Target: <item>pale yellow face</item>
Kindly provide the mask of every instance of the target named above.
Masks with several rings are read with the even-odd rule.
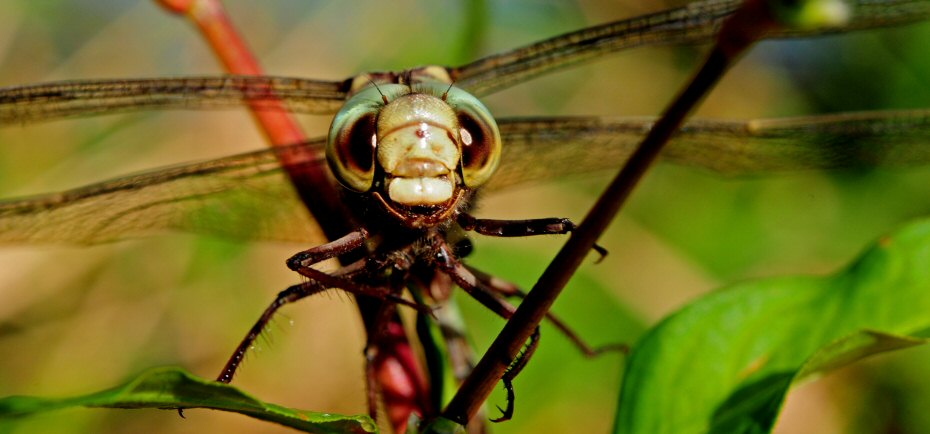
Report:
[[[459,163],[458,131],[456,115],[447,103],[436,97],[425,94],[407,94],[393,101],[383,108],[377,122],[377,130],[380,137],[377,149],[377,160],[385,172],[386,189],[391,200],[404,205],[433,205],[445,202],[452,198],[455,185],[455,171]]]
[[[439,83],[417,83],[412,88],[405,85],[387,84],[363,89],[351,98],[333,120],[327,147],[327,159],[338,180],[346,187],[357,192],[369,192],[374,188],[384,192],[391,203],[409,207],[436,207],[449,205],[460,187],[476,188],[486,182],[498,165],[501,145],[497,126],[487,109],[473,97],[461,90]]]

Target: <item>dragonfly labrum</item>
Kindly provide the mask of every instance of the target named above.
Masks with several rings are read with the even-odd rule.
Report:
[[[484,97],[528,79],[628,48],[653,44],[664,45],[705,42],[737,2],[707,1],[680,8],[590,28],[455,67],[435,69],[449,78],[437,78],[430,67],[329,81],[279,77],[211,76],[174,78],[65,81],[0,89],[0,121],[10,129],[40,121],[131,111],[228,108],[247,104],[268,110],[281,101],[288,112],[336,115],[336,123],[351,117],[346,128],[327,138],[138,173],[51,194],[10,199],[0,204],[0,241],[7,244],[46,243],[98,244],[151,236],[171,229],[237,238],[298,241],[317,245],[289,264],[315,284],[300,283],[282,296],[295,298],[328,288],[339,288],[425,310],[425,305],[400,298],[407,285],[440,302],[449,294],[429,292],[428,288],[458,283],[505,316],[506,305],[495,304],[501,294],[487,295],[481,291],[499,284],[496,278],[460,261],[459,243],[468,229],[491,235],[503,231],[511,235],[568,231],[567,220],[538,220],[537,225],[500,226],[492,209],[472,218],[474,189],[490,196],[511,187],[616,167],[623,163],[640,137],[652,126],[653,118],[589,116],[541,116],[497,119],[499,133],[486,125],[484,108],[450,109],[439,120],[415,118],[395,129],[420,139],[445,138],[459,151],[467,144],[500,146],[500,155],[479,147],[470,155],[450,158],[449,164],[420,158],[401,166],[418,174],[411,181],[397,174],[379,154],[389,134],[376,131],[382,118],[344,103],[362,99],[369,108],[440,106],[473,98],[462,91]],[[843,168],[917,168],[929,162],[930,110],[916,109],[731,121],[697,120],[687,124],[664,155],[666,161],[732,176]],[[295,194],[288,172],[302,165],[334,174],[348,190],[341,198],[353,211],[355,230],[345,238],[327,237],[323,213],[308,219],[299,195]],[[815,33],[902,23],[922,18],[918,2],[889,4],[862,2],[862,13],[848,28],[820,30]],[[323,274],[310,263],[353,250],[366,259]],[[255,343],[251,335],[238,349],[234,362]],[[355,195],[376,196],[375,202],[353,203]],[[559,212],[536,213],[508,218],[552,217]],[[350,152],[326,161],[341,146]],[[484,270],[507,279],[506,270]],[[233,362],[222,374],[228,378],[236,368]],[[229,347],[217,343],[213,349],[222,354]],[[243,327],[227,324],[238,335]],[[424,177],[441,171],[438,180]]]

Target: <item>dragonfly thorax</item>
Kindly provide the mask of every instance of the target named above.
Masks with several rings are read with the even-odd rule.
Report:
[[[343,186],[354,192],[370,196],[383,206],[387,212],[411,227],[433,226],[448,218],[470,191],[485,183],[497,167],[501,150],[500,137],[497,126],[487,109],[472,96],[461,90],[442,83],[418,83],[413,85],[388,84],[366,88],[350,98],[334,119],[330,132],[327,149],[327,160],[336,177]]]

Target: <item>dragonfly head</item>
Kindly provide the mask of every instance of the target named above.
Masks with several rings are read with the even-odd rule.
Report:
[[[466,191],[478,188],[487,181],[496,169],[500,159],[501,141],[497,125],[485,106],[465,91],[440,83],[418,83],[412,86],[392,84],[369,87],[352,96],[336,116],[330,130],[327,146],[327,159],[331,169],[341,184],[349,190],[378,197],[392,215],[415,221],[424,215],[447,215],[458,206]]]

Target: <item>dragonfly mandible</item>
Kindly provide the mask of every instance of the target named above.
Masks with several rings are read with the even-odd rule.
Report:
[[[317,238],[306,224],[286,225],[282,221],[303,220],[296,201],[287,187],[270,150],[252,154],[146,174],[109,184],[105,187],[81,191],[91,200],[77,200],[64,195],[65,205],[81,205],[80,209],[72,207],[49,207],[47,202],[27,201],[36,211],[16,211],[11,215],[27,217],[18,222],[43,224],[0,231],[8,241],[57,241],[91,243],[138,236],[167,228],[192,229],[198,231],[240,234],[261,238],[312,239]],[[839,116],[832,118],[702,124],[692,127],[693,139],[684,138],[670,155],[682,161],[729,170],[743,168],[751,171],[799,168],[799,161],[813,166],[871,164],[836,150],[825,153],[813,146],[824,134],[865,135],[876,130],[876,126],[899,125],[908,133],[895,136],[877,136],[877,143],[899,147],[898,162],[920,162],[921,154],[914,154],[913,145],[922,139],[924,113],[881,114],[875,121],[866,120],[866,115]],[[609,122],[592,118],[558,119],[502,121],[504,141],[508,143],[501,173],[490,186],[491,190],[518,183],[558,176],[570,171],[591,171],[600,163],[613,167],[622,157],[625,147],[648,126],[648,120]],[[751,154],[773,140],[797,145],[800,156],[776,149],[769,155]],[[254,210],[241,215],[260,219],[244,229],[233,213],[215,213],[226,208]],[[612,160],[601,153],[585,152],[598,144],[609,150],[612,139],[628,137],[629,142],[615,141]],[[747,125],[755,128],[766,139],[733,141],[733,137],[751,130]],[[560,164],[568,156],[586,159],[570,165]],[[750,155],[734,153],[737,146],[747,146]],[[84,227],[76,215],[93,216]],[[808,131],[802,137],[812,142],[798,142],[798,131]],[[824,126],[823,130],[810,134],[811,126]],[[285,198],[269,202],[268,197]],[[491,79],[488,83],[508,83]],[[707,145],[719,146],[716,151]],[[732,155],[736,162],[727,162]],[[467,88],[466,80],[459,83]]]

